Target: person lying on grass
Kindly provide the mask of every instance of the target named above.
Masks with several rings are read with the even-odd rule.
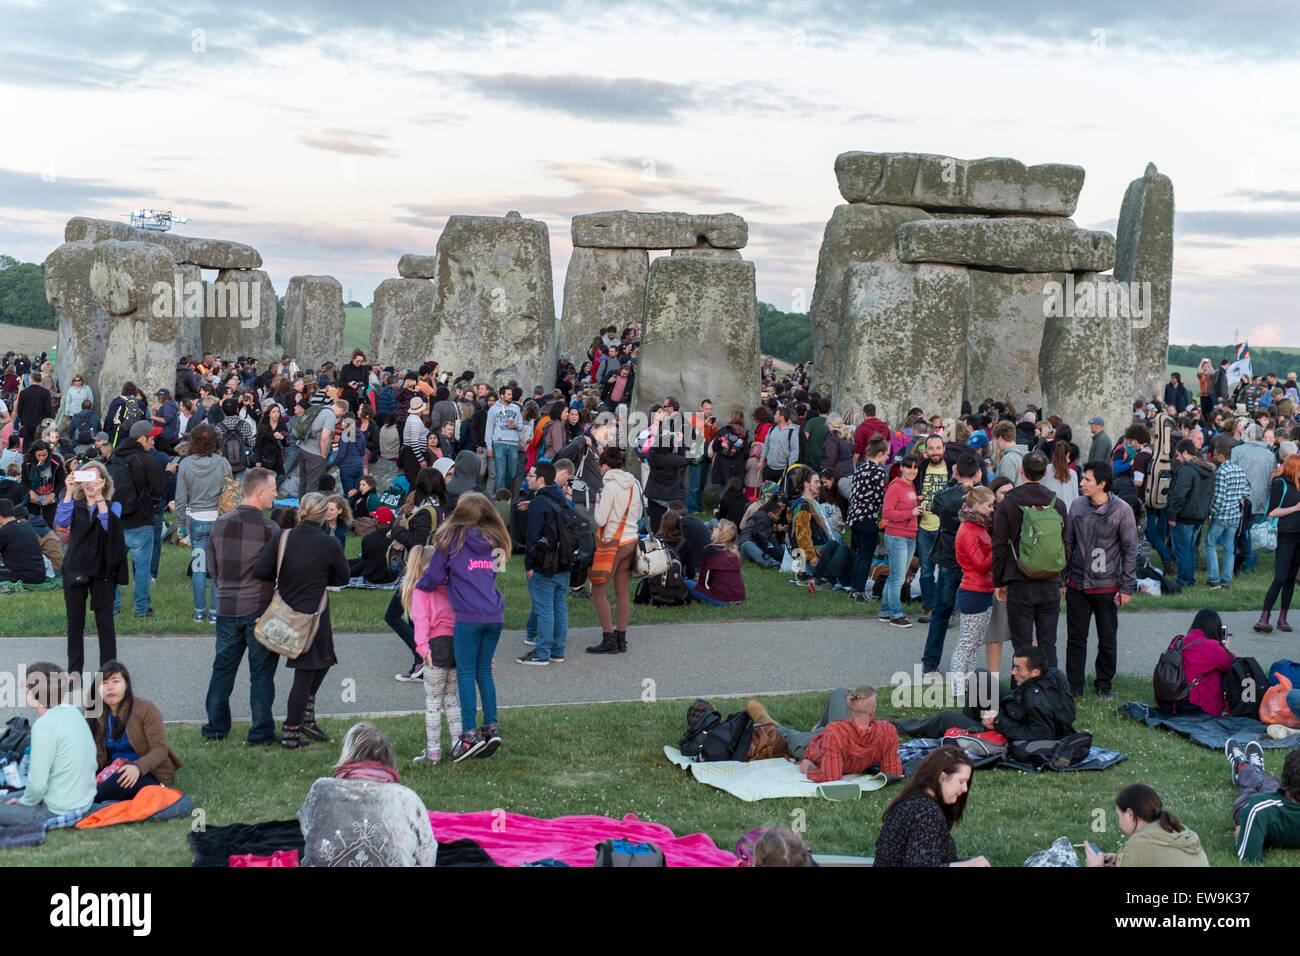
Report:
[[[1102,854],[1090,843],[1086,844],[1086,865],[1090,867],[1104,866],[1131,867],[1209,867],[1208,860],[1196,833],[1182,825],[1175,815],[1164,809],[1159,795],[1150,787],[1134,783],[1120,791],[1116,798],[1116,815],[1119,826],[1128,839],[1117,854]]]
[[[799,762],[799,768],[812,782],[823,783],[839,780],[846,774],[863,773],[875,767],[892,776],[903,777],[903,770],[898,751],[898,732],[891,723],[873,720],[878,705],[876,692],[873,687],[863,686],[851,691],[839,689],[830,691],[821,719],[811,731],[803,732],[776,723],[759,701],[749,700],[746,709],[756,725],[773,724],[785,740],[789,755]]]
[[[876,843],[874,867],[990,866],[987,859],[982,856],[959,862],[950,829],[962,819],[974,770],[971,758],[960,749],[952,746],[941,746],[923,760],[902,791],[886,809]]]
[[[1248,742],[1243,751],[1234,737],[1225,742],[1225,748],[1232,770],[1232,781],[1243,790],[1233,804],[1232,812],[1237,824],[1234,834],[1238,858],[1245,862],[1263,862],[1263,850],[1270,847],[1293,849],[1300,848],[1300,750],[1293,750],[1287,754],[1279,777],[1271,777],[1264,774],[1263,752],[1257,740]]]

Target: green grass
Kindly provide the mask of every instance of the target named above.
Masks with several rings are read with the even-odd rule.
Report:
[[[365,307],[345,306],[345,321],[343,343],[343,360],[346,361],[353,349],[358,348],[369,351],[370,345],[370,338],[372,318],[371,308]]]
[[[872,855],[883,809],[899,790],[897,783],[852,803],[783,799],[746,803],[696,782],[663,758],[662,745],[674,743],[684,726],[686,701],[508,709],[501,716],[505,745],[491,760],[416,768],[407,761],[423,747],[423,717],[386,718],[376,721],[395,743],[404,783],[415,790],[430,810],[468,812],[500,808],[537,818],[590,813],[619,818],[627,813],[668,826],[678,835],[704,831],[726,850],[754,826],[803,824],[814,852]],[[1076,727],[1091,730],[1098,745],[1128,753],[1129,760],[1106,772],[1025,775],[1008,769],[977,772],[965,818],[954,833],[961,857],[983,854],[995,865],[1016,866],[1063,834],[1076,843],[1088,839],[1113,852],[1121,841],[1112,810],[1115,793],[1132,782],[1153,785],[1169,808],[1198,833],[1213,865],[1234,865],[1230,805],[1235,795],[1222,754],[1136,723],[1093,697],[1081,702]],[[246,748],[241,726],[223,743],[204,743],[195,726],[169,727],[170,744],[184,764],[175,781],[201,810],[207,825],[294,818],[314,778],[329,774],[339,752],[337,742],[294,752]],[[8,851],[2,858],[8,865],[188,865],[192,858],[185,838],[196,819],[111,827],[103,830],[51,832],[44,847]],[[820,694],[805,694],[765,699],[774,718],[794,726],[813,726],[825,700]],[[1119,701],[1146,697],[1149,681],[1121,677],[1114,687]],[[1270,865],[1300,865],[1300,851],[1269,851]],[[896,709],[882,690],[881,717],[913,716],[918,712]],[[321,723],[338,741],[351,722],[325,719]],[[1284,752],[1266,751],[1267,771],[1278,773]],[[744,701],[714,701],[723,714],[739,709]],[[1094,831],[1094,820],[1104,820],[1105,832]]]
[[[875,614],[879,604],[852,603],[844,592],[814,592],[788,584],[791,575],[759,568],[746,561],[743,571],[748,599],[738,607],[714,608],[695,603],[685,607],[655,608],[633,605],[630,620],[632,626],[707,621],[798,620]],[[119,635],[180,634],[211,634],[211,625],[194,623],[191,584],[186,575],[188,549],[164,544],[158,580],[153,589],[154,618],[134,618],[130,584],[123,589],[123,610],[116,618]],[[1220,611],[1259,610],[1272,576],[1273,554],[1262,554],[1254,574],[1236,576],[1228,593],[1198,587],[1160,598],[1137,594],[1124,613],[1146,610],[1197,610],[1206,606]],[[66,613],[61,589],[3,597],[4,617],[0,627],[5,636],[44,636],[65,634]],[[384,631],[383,615],[391,598],[391,591],[350,589],[330,595],[333,628],[339,633]],[[497,581],[505,600],[507,629],[524,628],[530,605],[522,555],[514,555]],[[569,600],[570,625],[578,628],[598,625],[594,605],[586,600]],[[349,557],[360,555],[360,537],[350,536],[346,550]],[[1203,569],[1197,579],[1206,580]]]

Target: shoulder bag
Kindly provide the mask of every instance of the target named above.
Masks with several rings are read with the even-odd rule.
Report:
[[[328,590],[323,591],[319,608],[314,613],[296,612],[281,597],[278,586],[278,579],[289,532],[285,530],[280,537],[276,568],[277,584],[270,604],[256,622],[254,635],[257,641],[270,651],[292,660],[304,653],[310,648],[318,628],[321,616],[326,609]]]

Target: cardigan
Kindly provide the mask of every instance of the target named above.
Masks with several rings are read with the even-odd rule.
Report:
[[[925,793],[919,793],[894,807],[884,818],[876,843],[874,866],[879,867],[903,866],[908,867],[923,867],[949,865],[958,861],[955,844],[942,809],[936,799]]]
[[[133,763],[139,770],[141,776],[152,773],[161,785],[169,786],[174,782],[175,773],[182,765],[170,749],[168,744],[162,716],[157,706],[150,701],[142,698],[135,698],[123,733],[138,757]],[[94,728],[97,768],[101,770],[109,764],[106,745],[108,710],[106,706],[98,717]]]

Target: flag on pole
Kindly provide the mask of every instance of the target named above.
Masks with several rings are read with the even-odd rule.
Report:
[[[1236,345],[1237,361],[1230,365],[1227,372],[1228,381],[1230,388],[1235,388],[1242,378],[1253,379],[1253,374],[1248,343],[1244,342]]]

